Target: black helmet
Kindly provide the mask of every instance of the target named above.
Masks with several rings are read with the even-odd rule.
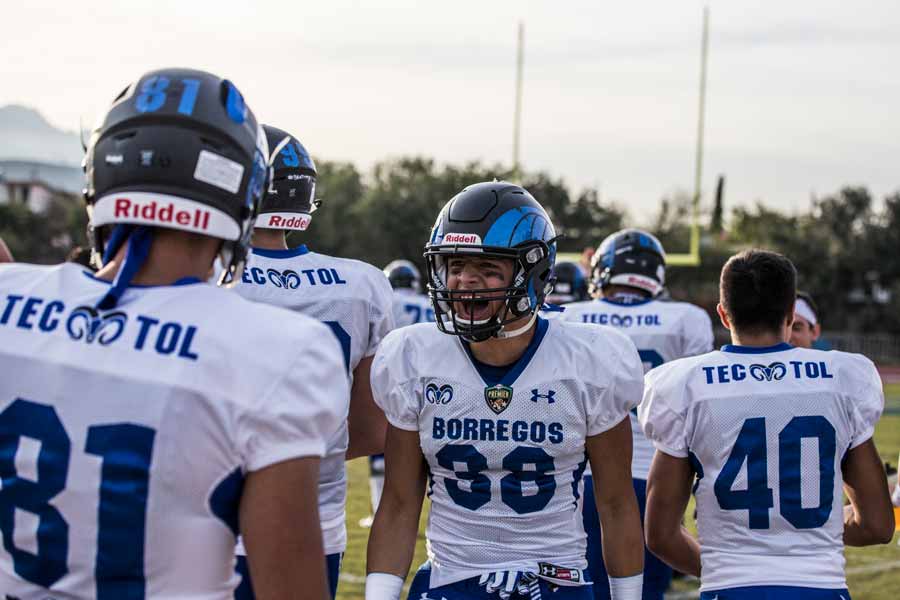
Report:
[[[393,289],[411,289],[417,292],[421,289],[421,277],[418,269],[415,264],[407,260],[399,259],[393,261],[386,266],[383,271],[388,278]]]
[[[483,341],[491,337],[509,337],[526,331],[530,325],[513,331],[504,331],[504,326],[529,314],[534,319],[552,285],[550,276],[556,253],[556,234],[548,215],[537,201],[523,188],[507,182],[494,181],[470,185],[449,201],[438,216],[425,251],[428,279],[428,293],[435,309],[437,325],[445,333],[458,335],[469,341]],[[452,291],[447,288],[447,265],[449,257],[475,254],[514,260],[513,281],[509,287],[478,290]],[[453,302],[474,302],[471,292],[486,294],[504,292],[505,307],[483,322],[458,318]]]
[[[613,285],[623,285],[647,292],[652,297],[656,297],[665,287],[665,251],[657,238],[649,233],[636,229],[625,229],[612,234],[603,240],[592,258],[591,279],[591,292]]]
[[[310,223],[311,215],[321,203],[315,199],[316,171],[315,164],[307,151],[297,138],[280,129],[265,125],[263,127],[272,156],[273,176],[264,196],[255,225],[259,228],[295,230],[304,231]]]
[[[226,277],[242,270],[256,213],[266,185],[268,150],[264,133],[236,87],[229,81],[202,71],[172,68],[148,72],[122,91],[93,133],[85,158],[86,188],[84,193],[89,216],[89,231],[97,263],[103,263],[110,259],[136,229],[149,244],[146,226],[171,228],[210,236],[224,240],[222,256]]]
[[[580,266],[574,262],[566,261],[555,264],[553,271],[554,286],[552,291],[548,296],[548,303],[561,304],[586,300],[588,297],[587,280]]]

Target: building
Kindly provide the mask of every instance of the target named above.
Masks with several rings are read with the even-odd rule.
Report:
[[[19,203],[27,205],[33,212],[45,212],[52,197],[80,199],[84,184],[84,176],[81,168],[71,166],[19,160],[0,160],[0,204]]]

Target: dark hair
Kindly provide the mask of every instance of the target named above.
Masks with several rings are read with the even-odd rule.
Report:
[[[722,269],[720,281],[720,301],[733,327],[740,331],[752,333],[780,331],[787,318],[791,316],[797,295],[796,286],[797,275],[793,263],[782,254],[752,248],[732,256]]]
[[[819,312],[818,308],[811,295],[807,292],[798,290],[796,296],[797,300],[803,299],[809,306],[816,317],[819,318]]]

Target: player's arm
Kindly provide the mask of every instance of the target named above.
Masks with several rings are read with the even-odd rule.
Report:
[[[319,459],[313,457],[283,461],[250,473],[245,480],[240,506],[240,527],[247,553],[256,600],[323,600],[329,598],[330,594],[326,579],[326,568],[318,512],[317,487]]]
[[[850,546],[862,546],[887,543],[892,540],[895,528],[894,515],[884,468],[873,440],[869,440],[848,451],[842,465],[844,488],[851,504],[844,509],[844,544]]]
[[[678,571],[699,577],[701,568],[700,549],[697,541],[682,524],[683,517],[689,501],[694,474],[688,459],[672,456],[657,449],[652,463],[647,485],[647,498],[644,523],[647,547],[658,557]]]
[[[426,484],[427,468],[420,444],[418,431],[409,431],[389,425],[385,447],[385,482],[383,494],[374,518],[367,549],[367,569],[366,598],[399,599],[404,579],[409,570],[413,557]]]
[[[622,578],[638,575],[642,572],[644,549],[639,508],[634,491],[631,473],[632,433],[628,415],[608,431],[586,438],[586,449],[592,469],[596,504],[601,523],[603,556],[610,578]]]
[[[362,358],[354,372],[354,379],[351,392],[350,410],[348,420],[349,442],[347,453],[347,460],[363,456],[368,456],[382,453],[384,449],[387,426],[387,421],[383,412],[376,404],[373,397],[370,380],[371,366],[374,356]]]

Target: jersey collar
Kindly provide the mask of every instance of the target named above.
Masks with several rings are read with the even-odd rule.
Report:
[[[259,248],[252,248],[252,254],[269,258],[290,258],[303,255],[309,253],[309,250],[305,244],[302,244],[294,249],[275,250]]]
[[[487,365],[477,360],[472,353],[468,342],[461,342],[470,361],[483,380],[486,386],[491,387],[498,384],[510,387],[529,364],[537,350],[549,327],[549,321],[538,316],[534,334],[528,346],[522,356],[513,364],[502,367]]]
[[[793,346],[785,342],[784,342],[770,346],[758,347],[727,344],[721,347],[721,351],[743,354],[759,354],[783,351],[793,349]]]
[[[203,283],[201,279],[194,277],[184,277],[170,284],[158,285],[150,285],[129,283],[128,288],[139,288],[144,289],[151,288],[174,287]],[[112,282],[96,277],[93,272],[86,270],[82,271],[84,276],[93,281],[107,285],[112,285]]]
[[[654,301],[654,298],[647,298],[642,300],[630,301],[622,301],[613,299],[603,298],[598,299],[604,303],[616,306],[627,306],[632,307],[645,305]]]

